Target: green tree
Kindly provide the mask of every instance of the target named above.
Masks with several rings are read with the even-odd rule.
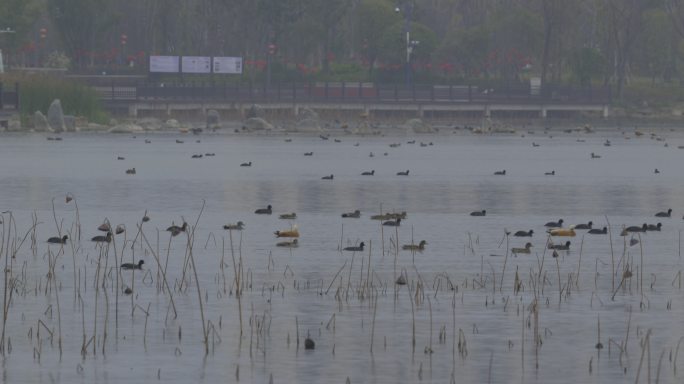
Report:
[[[116,23],[117,17],[110,7],[111,2],[104,0],[47,0],[48,13],[60,36],[64,47],[74,63],[81,68],[85,67],[88,63],[84,60],[82,53],[86,51],[91,51],[103,44],[106,34]]]
[[[592,78],[598,77],[604,75],[605,72],[606,60],[598,50],[593,48],[585,47],[579,49],[574,52],[570,59],[570,67],[574,76],[581,85],[586,86],[591,84]]]
[[[388,0],[362,0],[360,6],[356,37],[358,41],[357,45],[363,48],[361,50],[366,56],[369,63],[369,76],[371,76],[376,62],[383,46],[383,41],[386,30],[400,21],[401,17],[394,10],[394,6],[392,2]]]
[[[0,49],[4,49],[4,53],[8,62],[13,60],[8,56],[12,51],[16,51],[20,46],[28,41],[32,37],[31,28],[43,10],[41,4],[38,0],[2,0],[0,3],[0,29],[12,31],[11,33],[4,33],[0,34]]]

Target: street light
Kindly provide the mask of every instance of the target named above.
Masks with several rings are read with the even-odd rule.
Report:
[[[411,28],[411,21],[414,5],[412,0],[403,1],[401,8],[399,6],[395,7],[395,12],[403,14],[405,23],[404,24],[404,30],[406,51],[405,64],[405,82],[407,88],[411,88],[411,55],[415,47],[419,44],[419,40],[411,40],[410,36]]]
[[[4,73],[4,67],[3,60],[2,51],[0,48],[0,74],[3,73]],[[0,34],[11,33],[16,33],[16,31],[12,30],[12,29],[8,27],[4,29],[0,29]]]

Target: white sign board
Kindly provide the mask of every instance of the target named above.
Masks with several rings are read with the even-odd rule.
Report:
[[[243,63],[242,62],[242,57],[213,57],[213,72],[219,74],[242,74]]]
[[[183,56],[181,62],[182,60],[182,73],[211,73],[211,57],[187,56]]]
[[[150,67],[149,71],[156,73],[177,73],[180,71],[179,64],[179,56],[150,56]]]

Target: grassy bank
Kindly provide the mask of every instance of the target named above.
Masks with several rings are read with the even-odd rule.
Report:
[[[65,114],[84,117],[93,122],[100,123],[106,123],[110,119],[107,113],[102,107],[96,91],[91,88],[75,82],[48,75],[29,75],[7,74],[0,77],[0,81],[7,85],[19,83],[21,101],[20,102],[20,112],[23,120],[27,122],[36,111],[41,111],[46,115],[51,102],[56,99],[60,99]]]

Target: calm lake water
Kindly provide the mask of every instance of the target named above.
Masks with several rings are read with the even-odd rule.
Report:
[[[345,383],[450,382],[459,382],[526,383],[632,383],[638,381],[682,382],[684,375],[684,352],[677,354],[684,331],[684,296],[681,286],[680,232],[684,227],[684,149],[684,135],[658,130],[665,141],[652,140],[646,128],[643,138],[615,131],[590,134],[562,133],[491,136],[456,134],[372,137],[265,136],[156,134],[138,135],[69,134],[60,141],[48,141],[44,135],[1,135],[0,140],[0,210],[4,212],[2,263],[8,262],[2,288],[8,303],[2,378],[7,383],[65,382],[166,382]],[[556,244],[571,240],[570,251],[551,258],[544,223],[562,218],[567,225],[593,221],[595,229],[611,224],[611,235],[587,235],[580,229],[574,238],[553,238]],[[105,218],[128,229],[106,248],[89,241]],[[222,225],[243,220],[246,229],[231,232],[235,260],[242,258],[242,300],[236,299],[230,234]],[[301,234],[298,249],[278,248],[273,233],[296,223]],[[408,212],[400,227],[383,227],[369,216],[383,212]],[[144,259],[143,271],[120,271],[119,291],[132,286],[133,295],[116,294],[118,263]],[[621,227],[662,222],[662,230],[621,237]],[[185,219],[195,231],[189,248],[190,232],[172,238],[164,229]],[[57,225],[72,238],[63,249],[45,240],[58,234]],[[428,241],[424,252],[396,251],[395,245]],[[530,240],[533,253],[514,257],[506,248],[521,247]],[[533,238],[506,237],[504,232],[533,229]],[[364,252],[339,252],[339,248],[366,242]],[[151,220],[142,226],[146,241],[141,241],[137,227],[146,211]],[[205,354],[202,313],[209,332],[209,354]],[[255,215],[253,210],[272,204],[274,215]],[[342,219],[340,213],[361,210],[360,219]],[[315,350],[304,350],[306,334],[317,343]],[[654,213],[673,208],[672,218],[655,218]],[[404,271],[409,285],[394,285],[394,279]],[[278,214],[296,212],[297,220],[280,220]],[[165,269],[170,297],[153,251]],[[33,213],[37,218],[34,249],[31,230]],[[469,212],[486,209],[486,217],[470,217]],[[192,154],[216,154],[193,160]],[[53,276],[48,261],[56,260]],[[61,322],[62,355],[58,343]],[[492,175],[505,168],[506,176]],[[374,169],[375,176],[359,175]],[[135,176],[124,173],[135,166]],[[67,193],[76,200],[65,203]],[[395,175],[409,169],[409,176]]]

